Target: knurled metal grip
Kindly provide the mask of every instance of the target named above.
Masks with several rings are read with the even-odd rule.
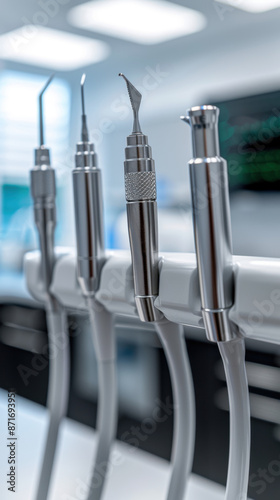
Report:
[[[31,194],[34,199],[39,198],[47,198],[51,197],[55,198],[56,193],[55,180],[55,174],[54,170],[50,168],[40,169],[36,170],[36,169],[31,170]]]
[[[134,172],[125,174],[125,187],[126,199],[128,202],[148,200],[152,201],[156,200],[156,176],[155,172],[149,171],[147,172]]]
[[[125,160],[124,164],[125,182],[125,187],[127,206],[127,213],[133,273],[135,298],[136,305],[140,319],[145,322],[154,322],[159,320],[163,316],[155,306],[154,301],[158,294],[159,281],[158,260],[158,240],[156,190],[156,178],[154,162],[151,149],[148,143],[148,137],[140,133],[133,134],[127,137],[127,146],[125,150]]]

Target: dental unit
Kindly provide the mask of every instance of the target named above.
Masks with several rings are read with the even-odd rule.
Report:
[[[51,292],[50,287],[52,280],[55,260],[54,245],[54,235],[56,223],[56,193],[55,172],[50,163],[50,151],[44,144],[43,101],[43,96],[53,77],[51,76],[39,95],[39,111],[40,145],[35,151],[35,167],[30,171],[31,187],[31,192],[34,204],[34,216],[39,238],[40,256],[40,285],[46,312],[48,335],[49,352],[55,352],[55,354],[49,357],[49,377],[47,403],[47,407],[49,411],[49,423],[37,494],[37,500],[47,500],[48,493],[57,444],[59,428],[62,419],[66,416],[68,405],[70,370],[70,364],[69,341],[67,333],[67,318],[64,308]]]
[[[115,250],[106,255],[104,239],[101,175],[93,145],[89,139],[84,99],[85,74],[81,81],[82,117],[82,139],[77,145],[73,183],[77,248],[76,254],[66,249],[58,259],[54,249],[55,209],[55,183],[54,170],[50,167],[49,151],[44,145],[42,98],[50,80],[40,94],[40,146],[36,151],[36,164],[31,173],[31,185],[36,225],[39,233],[40,251],[26,254],[24,267],[28,288],[33,296],[45,304],[48,324],[49,345],[56,345],[58,338],[64,345],[55,359],[50,359],[50,374],[48,396],[50,419],[48,435],[38,491],[36,500],[46,500],[52,471],[59,425],[67,410],[69,375],[69,357],[65,309],[89,311],[93,340],[98,366],[98,445],[87,500],[99,500],[103,494],[111,446],[115,436],[117,413],[116,396],[114,315],[122,315],[140,318],[142,322],[154,324],[167,359],[170,371],[174,401],[174,429],[172,460],[172,473],[167,500],[183,500],[193,461],[195,433],[195,408],[192,376],[183,334],[183,325],[196,327],[200,338],[205,328],[208,340],[217,344],[223,361],[228,389],[230,409],[230,448],[225,500],[247,500],[250,452],[250,415],[248,385],[245,368],[245,338],[280,344],[279,324],[280,320],[279,296],[280,264],[279,259],[233,256],[229,201],[227,163],[220,157],[218,127],[219,110],[213,106],[192,107],[184,119],[191,127],[193,158],[189,164],[191,184],[196,255],[168,253],[163,256],[158,253],[157,204],[155,165],[147,136],[143,134],[139,123],[140,93],[122,73],[126,83],[134,117],[132,134],[127,137],[124,166],[126,204],[131,256],[121,251]],[[269,297],[275,306],[269,315],[264,315],[256,322],[256,303],[264,303]],[[123,276],[117,287],[110,287],[112,276]]]
[[[139,121],[139,110],[142,96],[124,75],[120,74],[126,82],[134,117],[132,134],[127,137],[124,166],[125,176],[125,187],[128,227],[132,261],[135,301],[140,321],[154,323],[168,362],[171,377],[174,402],[174,431],[172,457],[172,471],[167,500],[183,500],[185,493],[187,482],[191,473],[193,461],[195,434],[195,402],[192,375],[186,348],[183,329],[180,325],[168,321],[154,304],[159,292],[159,270],[160,262],[158,254],[158,241],[156,180],[155,167],[147,136],[142,133]]]
[[[194,158],[189,162],[193,212],[194,232],[202,310],[202,314],[208,340],[218,343],[225,370],[228,389],[230,409],[230,449],[226,495],[226,500],[246,500],[249,477],[250,453],[250,417],[249,394],[247,378],[245,367],[245,342],[237,327],[229,320],[229,314],[234,302],[234,282],[231,227],[228,182],[227,162],[220,156],[218,130],[219,109],[213,106],[191,107],[185,120],[191,127],[193,150]]]
[[[85,299],[89,315],[93,341],[98,367],[98,407],[97,424],[98,442],[93,471],[87,500],[99,500],[102,495],[106,480],[106,475],[112,443],[115,437],[117,424],[116,367],[116,354],[114,324],[114,317],[96,300],[96,293],[99,287],[102,268],[105,262],[105,253],[101,171],[97,165],[97,156],[94,150],[94,144],[90,142],[85,111],[84,95],[85,73],[81,80],[82,124],[81,141],[77,143],[75,159],[75,167],[73,171],[73,185],[76,231],[77,253],[77,277],[83,295]]]

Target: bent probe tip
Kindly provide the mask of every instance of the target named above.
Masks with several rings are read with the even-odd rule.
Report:
[[[39,94],[39,117],[40,137],[40,146],[43,146],[44,144],[44,135],[43,116],[43,95],[46,90],[50,84],[53,79],[55,75],[53,73],[48,79],[46,83],[43,88]]]
[[[138,133],[142,134],[142,133],[139,121],[139,110],[142,97],[141,93],[139,92],[125,76],[122,72],[118,75],[123,77],[126,83],[130,100],[133,112],[134,118],[133,129],[132,133]]]
[[[80,87],[81,85],[81,95],[82,115],[82,132],[81,134],[82,142],[88,142],[89,140],[89,136],[85,111],[85,107],[84,90],[84,86],[86,78],[86,74],[84,73],[81,78]]]

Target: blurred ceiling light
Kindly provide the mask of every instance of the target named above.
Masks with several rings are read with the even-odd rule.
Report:
[[[142,44],[155,44],[197,32],[203,29],[206,25],[207,21],[205,16],[201,12],[173,3],[163,0],[96,0],[82,4],[71,9],[68,14],[68,20],[74,26],[84,29],[135,42]]]
[[[267,11],[275,9],[280,7],[280,0],[215,0],[219,3],[221,3],[226,4],[239,9],[242,10],[253,13],[258,13]]]
[[[109,47],[106,43],[99,41],[65,32],[39,26],[31,25],[26,26],[4,34],[0,36],[0,58],[17,62],[64,71],[71,70],[91,64],[96,63],[107,58],[110,52]]]

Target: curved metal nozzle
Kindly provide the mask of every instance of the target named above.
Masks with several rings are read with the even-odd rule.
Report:
[[[193,147],[194,156],[198,158],[217,157],[220,155],[218,128],[219,109],[217,107],[210,105],[205,105],[201,106],[197,106],[190,108],[187,112],[187,116],[181,116],[180,118],[185,122],[191,126]]]
[[[86,78],[86,74],[84,73],[82,76],[80,84],[81,86],[81,95],[82,115],[82,129],[81,136],[82,142],[88,142],[89,140],[89,135],[87,125],[87,120],[85,112],[85,107],[84,90],[84,86]]]
[[[134,120],[132,134],[138,134],[136,133],[142,134],[142,132],[139,121],[139,110],[142,97],[140,93],[125,76],[123,73],[119,73],[119,76],[123,77],[126,83],[130,100],[133,112],[134,118]]]
[[[44,135],[43,116],[43,95],[46,90],[50,84],[54,77],[54,74],[52,74],[47,81],[39,95],[39,117],[40,137],[40,146],[43,146],[44,144]]]
[[[189,124],[190,122],[189,116],[182,116],[184,115],[180,116],[180,119],[186,123]]]

